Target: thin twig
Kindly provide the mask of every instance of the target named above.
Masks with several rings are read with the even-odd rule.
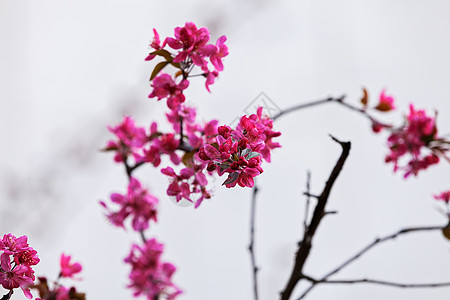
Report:
[[[293,106],[289,108],[285,109],[281,111],[272,118],[274,121],[281,117],[282,116],[291,112],[319,105],[327,103],[344,101],[342,100],[346,97],[344,95],[338,98],[333,98],[331,97],[324,99],[314,101]]]
[[[311,194],[310,193],[310,188],[311,172],[307,170],[306,192],[305,195],[307,196],[306,201],[305,207],[304,224],[304,236],[305,238],[308,228],[307,224],[308,220],[308,216],[310,203]]]
[[[251,259],[251,263],[253,278],[253,285],[254,299],[257,300],[259,299],[258,295],[258,291],[257,276],[258,268],[256,265],[255,252],[254,247],[255,225],[255,218],[256,206],[257,194],[259,190],[256,184],[257,183],[254,184],[251,202],[251,206],[250,227],[250,243],[248,248],[250,253]]]
[[[309,280],[313,283],[309,288],[304,291],[302,295],[298,299],[298,300],[302,299],[313,289],[316,284],[321,283],[327,281],[328,278],[337,273],[359,258],[368,251],[377,245],[390,240],[394,239],[399,236],[407,233],[428,231],[441,230],[448,226],[426,226],[424,227],[415,227],[402,229],[392,234],[385,236],[381,238],[377,238],[348,259],[346,260],[337,267],[325,275],[319,280],[313,280],[315,281]],[[305,279],[309,279],[308,278],[304,276]]]
[[[443,287],[450,286],[450,282],[432,283],[424,283],[410,284],[394,282],[389,281],[379,280],[364,278],[360,279],[342,280],[316,280],[308,276],[304,276],[304,278],[316,284],[354,284],[367,283],[374,284],[383,285],[401,288],[424,288],[439,287]]]
[[[344,164],[349,154],[351,146],[350,142],[342,142],[333,137],[330,137],[335,141],[340,144],[342,148],[342,152],[328,179],[322,192],[318,199],[312,218],[308,227],[308,231],[302,242],[296,255],[294,266],[291,275],[283,292],[281,292],[281,300],[288,300],[297,284],[302,279],[303,273],[302,275],[303,268],[312,247],[312,240],[321,221],[324,216],[325,208],[327,202],[332,188],[338,176],[342,170]]]

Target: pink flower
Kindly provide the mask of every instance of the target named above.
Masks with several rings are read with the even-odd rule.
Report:
[[[432,196],[437,200],[439,200],[443,201],[448,204],[450,201],[450,191],[445,191],[447,192],[443,192],[438,195],[437,195]]]
[[[152,85],[153,89],[152,93],[148,97],[150,98],[157,97],[157,101],[167,97],[167,104],[170,109],[176,109],[179,105],[185,101],[185,97],[183,94],[183,90],[187,88],[189,84],[188,80],[184,79],[178,84],[175,83],[171,76],[165,73],[162,73],[153,79]]]
[[[134,290],[134,296],[137,297],[142,295],[147,297],[147,299],[155,299],[164,296],[168,299],[175,299],[182,291],[172,283],[171,279],[176,269],[174,265],[161,261],[161,256],[164,249],[163,244],[157,242],[156,239],[149,239],[143,246],[139,246],[133,243],[129,256],[125,258],[125,262],[131,265],[131,271],[129,276],[131,283],[127,286]]]
[[[201,66],[205,63],[202,57],[198,52],[209,40],[210,36],[208,29],[204,27],[199,29],[197,29],[196,25],[191,22],[187,22],[184,27],[177,27],[175,30],[175,38],[167,38],[167,44],[172,48],[176,50],[181,49],[183,50],[177,54],[173,60],[175,62],[181,62],[187,59],[188,56],[190,56],[195,65]]]
[[[412,174],[417,175],[420,170],[425,170],[430,166],[439,162],[439,157],[435,154],[430,146],[430,142],[438,141],[437,134],[437,129],[435,125],[435,119],[426,115],[425,110],[416,110],[412,104],[410,106],[410,112],[407,118],[407,123],[401,127],[392,131],[391,135],[388,138],[388,145],[391,152],[385,157],[385,163],[394,163],[394,172],[400,169],[405,171],[404,177],[406,178]],[[408,157],[408,162],[405,166],[401,166],[400,158]],[[425,153],[427,151],[432,153]]]
[[[60,259],[60,265],[61,269],[60,274],[61,277],[72,278],[74,277],[72,276],[78,273],[82,271],[82,267],[80,263],[72,263],[70,262],[71,258],[71,256],[63,254],[62,252]]]
[[[26,266],[22,265],[16,265],[12,267],[9,255],[5,251],[1,256],[1,261],[0,280],[0,284],[6,289],[11,290],[15,288],[21,288],[24,294],[28,299],[32,299],[32,295],[28,287],[33,285],[33,279],[30,277],[29,270]]]
[[[221,36],[217,41],[215,46],[213,45],[208,45],[204,47],[203,52],[205,54],[209,56],[211,62],[215,68],[215,70],[219,72],[223,70],[223,67],[222,58],[228,55],[228,48],[225,44],[226,40],[227,40],[226,36]]]
[[[154,50],[158,50],[164,47],[166,41],[164,41],[162,47],[160,43],[160,38],[158,33],[155,28],[154,30],[153,28],[154,38],[151,44],[150,45]],[[145,60],[148,61],[153,59],[156,55],[152,54],[149,54],[146,58]]]
[[[383,112],[387,112],[392,110],[395,109],[394,103],[394,99],[392,96],[388,95],[386,95],[385,90],[382,90],[382,91],[379,98],[379,102],[377,106],[374,108],[376,109]]]
[[[208,71],[204,73],[205,78],[206,76],[205,86],[209,93],[210,92],[211,92],[209,88],[210,85],[213,84],[214,84],[216,78],[218,77],[219,73],[216,71]]]
[[[22,236],[18,238],[17,238],[13,235],[10,232],[9,234],[5,234],[0,242],[0,250],[3,250],[6,254],[11,255],[15,255],[32,248],[28,246],[27,240],[27,236]]]
[[[134,155],[135,160],[139,161],[142,156],[141,152],[143,147],[148,140],[145,129],[140,127],[136,127],[133,119],[129,116],[125,116],[120,124],[114,127],[108,126],[108,130],[116,135],[118,139],[117,141],[109,141],[106,146],[104,150],[107,151],[116,151],[116,154],[114,158],[115,162],[124,162],[129,155]]]
[[[157,209],[158,199],[152,195],[148,193],[148,191],[142,187],[139,181],[135,178],[131,177],[128,187],[128,191],[126,195],[115,193],[111,194],[111,201],[119,205],[120,207],[118,211],[110,211],[105,203],[101,201],[101,205],[108,209],[107,217],[115,226],[124,227],[124,223],[127,218],[131,216],[132,222],[132,227],[135,231],[139,231],[147,229],[151,220],[155,222],[157,221]]]

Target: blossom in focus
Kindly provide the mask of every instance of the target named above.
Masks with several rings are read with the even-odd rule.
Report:
[[[27,236],[16,237],[10,233],[4,235],[0,242],[0,254],[1,252],[0,261],[0,284],[6,289],[12,290],[20,287],[27,298],[31,300],[32,296],[29,288],[34,282],[35,277],[33,268],[31,267],[38,264],[40,260],[37,256],[37,251],[28,245]]]
[[[120,227],[124,227],[124,222],[129,216],[132,220],[132,228],[136,231],[141,231],[147,229],[151,220],[155,222],[157,221],[157,209],[158,199],[149,193],[146,189],[142,187],[140,182],[136,178],[131,177],[128,187],[128,191],[126,195],[115,193],[111,194],[111,201],[119,206],[119,210],[115,211],[111,211],[104,201],[99,203],[108,210],[107,217],[113,224]]]
[[[60,269],[61,267],[60,276],[62,277],[71,278],[76,274],[82,271],[82,267],[80,263],[70,263],[71,257],[70,255],[66,255],[62,252],[60,259]]]
[[[256,114],[241,117],[240,122],[234,130],[227,126],[219,126],[217,130],[218,132],[215,143],[207,144],[200,148],[198,156],[208,164],[207,169],[209,172],[216,171],[220,176],[228,172],[228,176],[223,184],[227,187],[233,187],[237,184],[242,187],[253,187],[254,183],[253,178],[263,172],[261,165],[262,160],[261,157],[270,162],[270,154],[272,149],[280,147],[279,143],[272,142],[273,138],[279,136],[281,133],[272,130],[273,120],[262,114],[262,107],[259,107]]]
[[[127,286],[134,290],[134,297],[145,296],[147,299],[152,300],[162,296],[166,299],[174,299],[183,292],[172,282],[172,277],[176,269],[175,265],[161,261],[161,256],[165,246],[154,239],[150,239],[141,246],[133,244],[130,253],[124,260],[126,263],[131,265],[131,271],[129,277],[131,283]]]
[[[184,26],[175,28],[174,37],[168,37],[161,44],[158,32],[154,29],[154,38],[150,46],[155,50],[146,57],[146,61],[154,59],[156,55],[162,56],[165,60],[156,65],[151,76],[153,91],[148,98],[157,97],[159,100],[168,96],[161,96],[167,94],[167,90],[172,90],[171,95],[168,99],[167,105],[172,109],[176,109],[178,105],[184,101],[184,96],[180,91],[184,90],[188,84],[187,80],[194,66],[200,67],[206,80],[205,85],[206,89],[210,91],[209,86],[213,84],[219,73],[224,68],[222,60],[228,53],[228,48],[225,44],[227,37],[222,35],[216,42],[216,44],[208,44],[210,37],[209,31],[206,27],[198,28],[193,22],[187,22]],[[172,78],[166,74],[163,78],[158,78],[157,74],[168,64],[170,64],[178,69],[175,79],[182,74],[183,80],[177,85]],[[163,49],[166,45],[176,51],[176,53]]]

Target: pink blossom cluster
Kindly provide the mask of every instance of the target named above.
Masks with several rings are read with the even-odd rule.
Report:
[[[150,94],[149,98],[155,97],[159,100],[167,98],[167,104],[170,109],[177,110],[180,104],[186,100],[183,92],[189,85],[189,77],[201,75],[206,78],[205,85],[207,90],[210,91],[209,86],[214,83],[219,74],[224,69],[222,59],[228,55],[228,49],[225,44],[226,40],[226,36],[222,36],[213,44],[208,44],[211,35],[206,27],[198,28],[193,22],[187,22],[184,27],[179,27],[175,28],[175,38],[167,37],[161,44],[158,32],[154,29],[154,38],[150,46],[155,50],[147,56],[146,60],[151,60],[158,56],[162,56],[166,60],[156,65],[151,78],[153,90]],[[178,69],[173,77],[166,73],[158,74],[163,68],[169,64]],[[194,66],[200,67],[202,74],[191,75]],[[172,53],[165,49],[163,49],[167,46],[176,52]],[[180,80],[176,79],[181,76]]]
[[[424,110],[416,110],[411,103],[409,114],[404,125],[399,128],[392,130],[388,140],[388,145],[390,152],[385,159],[386,163],[394,163],[394,172],[400,169],[405,172],[404,177],[406,178],[412,174],[416,176],[419,171],[427,169],[429,166],[439,163],[438,148],[433,147],[433,142],[439,142],[437,135],[437,130],[434,117],[428,116]],[[408,160],[406,165],[400,167],[400,159],[404,157]]]
[[[129,287],[134,290],[134,296],[137,297],[142,295],[143,296],[150,300],[159,299],[162,297],[169,300],[175,299],[182,292],[177,286],[172,283],[172,277],[177,267],[169,263],[161,261],[161,256],[165,246],[154,239],[150,239],[141,246],[133,244],[129,255],[125,258],[125,262],[131,266],[131,271],[129,276],[130,282]]]
[[[30,247],[27,241],[28,237],[25,235],[17,238],[10,233],[4,235],[0,242],[1,261],[0,266],[0,283],[5,289],[12,290],[20,287],[27,298],[32,300],[32,296],[29,287],[33,285],[35,278],[34,271],[31,267],[38,264],[40,260],[37,255],[37,251]]]
[[[149,193],[146,189],[142,187],[140,182],[135,178],[131,176],[128,188],[128,192],[124,195],[117,193],[113,193],[111,196],[111,201],[119,206],[118,211],[111,211],[105,202],[101,201],[101,205],[107,209],[107,218],[116,226],[124,228],[124,222],[129,216],[132,220],[132,228],[136,231],[142,231],[148,228],[150,220],[157,221],[157,209],[158,199]]]
[[[240,121],[235,130],[233,130],[228,126],[220,126],[214,143],[206,144],[200,148],[199,157],[204,161],[208,163],[207,170],[211,172],[216,171],[220,176],[226,173],[230,174],[223,184],[228,188],[233,187],[237,184],[242,187],[253,187],[254,183],[254,177],[262,173],[261,163],[262,161],[261,157],[270,162],[271,158],[270,153],[272,149],[281,147],[279,143],[272,142],[272,138],[280,136],[280,132],[272,131],[273,121],[266,116],[262,115],[262,107],[259,107],[256,114],[241,117]]]

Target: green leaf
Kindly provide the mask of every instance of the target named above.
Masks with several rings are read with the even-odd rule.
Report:
[[[222,185],[225,185],[230,184],[234,182],[238,179],[239,175],[238,171],[233,173],[229,174],[227,179],[224,181]]]
[[[156,65],[151,75],[149,80],[152,81],[158,74],[163,68],[169,64],[169,62],[165,61],[163,62],[161,62]]]
[[[251,152],[247,155],[246,159],[249,160],[252,158],[259,156],[260,156],[260,153],[256,152]]]
[[[245,149],[241,152],[242,157],[243,156],[244,156],[251,152],[251,149],[249,148],[247,148]]]

